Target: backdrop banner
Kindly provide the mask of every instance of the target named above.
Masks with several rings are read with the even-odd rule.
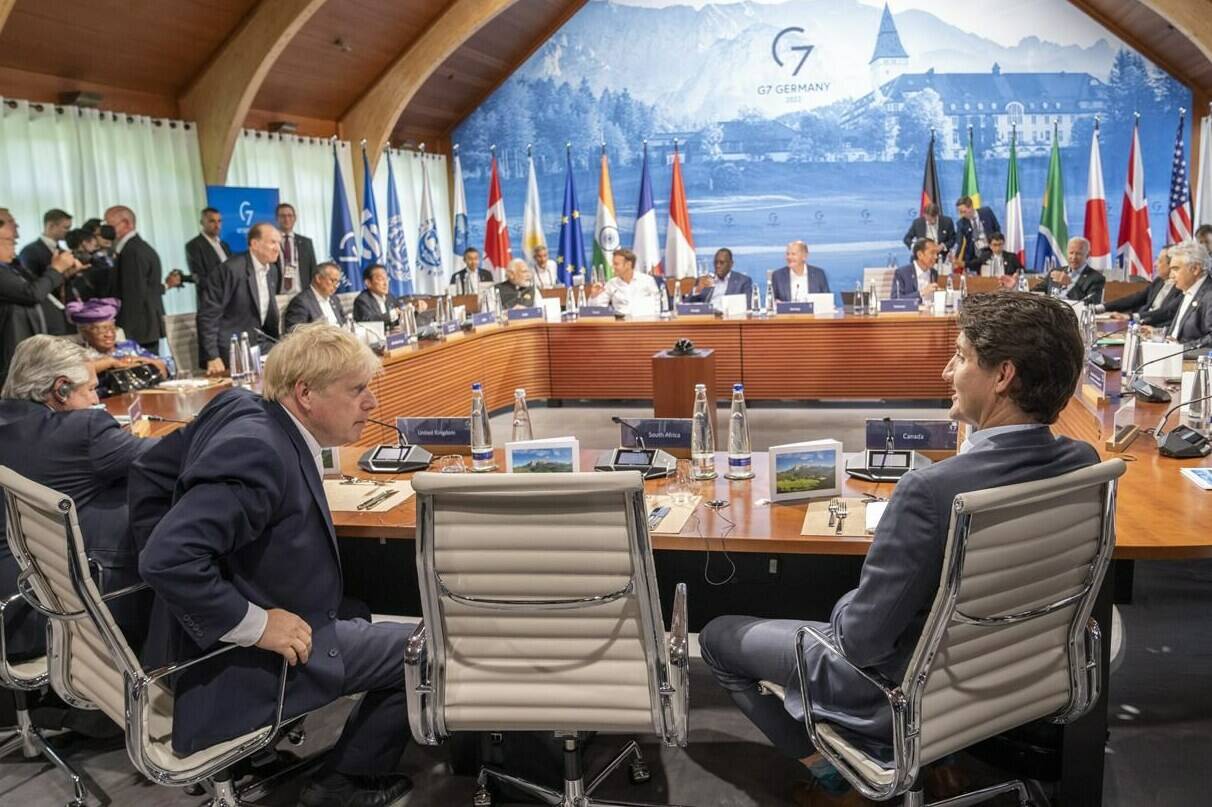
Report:
[[[275,188],[238,187],[215,185],[207,185],[207,204],[219,211],[222,217],[221,238],[236,252],[245,251],[247,247],[249,230],[254,224],[262,222],[274,222],[276,210],[279,200],[279,190]]]

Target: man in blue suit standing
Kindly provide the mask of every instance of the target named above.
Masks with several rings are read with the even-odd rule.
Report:
[[[797,629],[808,623],[832,637],[852,662],[876,676],[899,682],[903,677],[938,589],[954,497],[960,493],[1055,477],[1098,462],[1097,452],[1088,444],[1053,435],[1049,428],[1070,400],[1086,359],[1075,315],[1066,303],[1042,296],[1015,292],[970,295],[960,313],[956,351],[942,375],[953,389],[950,417],[976,429],[954,457],[908,473],[900,479],[876,530],[856,588],[837,601],[829,623],[809,623],[804,620],[725,616],[712,620],[700,633],[701,656],[738,706],[783,753],[802,762],[813,774],[813,785],[795,794],[797,805],[846,805],[857,803],[845,780],[812,747],[802,724],[803,710],[794,648]],[[876,751],[892,742],[890,708],[881,693],[813,641],[801,659],[814,706]],[[774,681],[786,687],[786,702],[759,694],[758,682]]]
[[[774,271],[772,275],[773,290],[776,301],[805,301],[808,294],[829,293],[829,287],[826,275],[822,268],[807,264],[809,251],[805,241],[798,240],[787,244],[785,255],[787,265]]]
[[[956,230],[956,237],[961,249],[960,258],[964,264],[973,259],[979,251],[988,248],[992,234],[1001,232],[1001,227],[992,209],[986,206],[975,207],[972,198],[968,196],[963,196],[958,199],[956,204],[959,215]]]
[[[912,262],[896,269],[893,277],[891,297],[895,299],[914,298],[920,303],[923,299],[932,299],[933,294],[937,289],[937,271],[934,267],[939,248],[935,242],[927,238],[919,238],[912,245]]]
[[[266,360],[262,397],[238,389],[217,396],[188,427],[171,435],[134,465],[130,493],[132,527],[142,546],[139,573],[158,595],[143,661],[154,666],[201,656],[228,643],[241,647],[190,668],[174,681],[173,748],[184,756],[272,722],[282,658],[292,666],[287,681],[284,717],[298,716],[347,695],[366,691],[321,772],[302,790],[304,807],[368,807],[393,803],[411,788],[408,778],[395,772],[409,735],[403,684],[405,644],[414,626],[339,618],[344,585],[335,533],[322,484],[322,448],[355,443],[377,401],[369,386],[381,363],[357,337],[329,323],[304,324],[283,339]]]
[[[733,271],[733,255],[730,249],[722,248],[717,250],[714,256],[714,275],[707,275],[699,278],[693,293],[685,299],[689,302],[710,303],[719,300],[728,295],[743,295],[748,303],[752,292],[752,280],[747,275]]]

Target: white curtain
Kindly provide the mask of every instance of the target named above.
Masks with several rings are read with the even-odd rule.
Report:
[[[444,291],[451,275],[452,229],[450,198],[450,182],[446,156],[402,150],[389,150],[380,158],[374,177],[375,202],[379,218],[379,232],[385,248],[388,227],[387,182],[388,177],[387,160],[391,160],[394,167],[397,192],[399,199],[409,262],[413,270],[414,288],[417,293],[435,293]],[[443,259],[443,275],[437,284],[417,271],[417,241],[419,233],[419,213],[422,188],[422,163],[428,174],[440,245],[439,253]]]
[[[107,207],[121,203],[135,211],[138,231],[159,253],[165,274],[175,267],[185,268],[184,244],[196,231],[198,214],[206,199],[196,129],[192,123],[66,107],[58,107],[0,98],[0,156],[5,167],[0,173],[0,206],[10,208],[21,227],[20,246],[35,239],[41,231],[42,214],[50,208],[61,208],[72,214],[75,227],[92,217],[101,217]],[[193,310],[194,291],[189,288],[168,291],[163,298],[168,315]]]

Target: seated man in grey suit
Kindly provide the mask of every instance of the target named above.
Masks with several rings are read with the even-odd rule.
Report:
[[[935,242],[927,238],[920,238],[913,243],[912,252],[913,258],[911,263],[897,268],[893,276],[891,297],[895,299],[906,298],[915,298],[919,301],[932,299],[934,292],[938,290],[938,274],[934,267],[939,247]]]
[[[288,304],[283,316],[284,332],[288,333],[300,324],[322,321],[335,325],[343,324],[347,316],[336,293],[344,274],[335,262],[323,262],[318,265],[312,279],[310,286],[297,294]]]
[[[950,417],[975,429],[956,456],[904,475],[898,483],[868,551],[857,588],[837,601],[828,624],[810,623],[833,638],[853,664],[897,682],[902,678],[937,590],[954,496],[968,491],[1050,478],[1096,463],[1099,456],[1090,445],[1053,435],[1049,428],[1073,394],[1085,357],[1076,317],[1068,304],[1046,297],[1016,292],[970,295],[960,312],[956,351],[942,375],[953,389]],[[797,805],[856,804],[843,778],[817,754],[806,736],[794,648],[796,631],[806,621],[725,615],[711,621],[700,634],[701,656],[736,703],[781,752],[799,760],[813,772],[813,786],[796,794]],[[877,751],[891,744],[891,718],[884,696],[815,643],[804,652],[805,678],[819,712],[856,733]],[[786,686],[786,702],[758,694],[761,679]]]
[[[789,243],[786,248],[785,257],[787,265],[774,271],[772,277],[773,293],[777,301],[805,301],[808,294],[823,293],[829,292],[829,286],[824,270],[819,267],[807,264],[809,251],[805,242],[797,240]]]

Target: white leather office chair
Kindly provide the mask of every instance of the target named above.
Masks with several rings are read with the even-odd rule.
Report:
[[[830,638],[805,625],[796,635],[797,656],[807,732],[816,748],[866,797],[883,801],[904,794],[904,807],[919,807],[925,803],[918,775],[921,767],[1009,729],[1043,718],[1064,724],[1080,717],[1099,699],[1101,628],[1090,616],[1113,550],[1116,481],[1127,468],[1122,460],[1114,459],[1051,479],[966,493],[955,498],[938,593],[902,682],[890,682],[850,665],[887,697],[894,721],[892,767],[868,754],[830,722],[814,719],[802,664],[804,646],[809,636],[847,664],[845,655]],[[1024,782],[1013,781],[935,803],[955,807],[978,804],[1002,793],[1018,792],[1021,805],[1030,801]]]
[[[456,731],[551,731],[564,741],[565,783],[562,794],[493,769],[482,769],[475,805],[492,804],[486,786],[490,778],[508,784],[551,805],[582,806],[619,804],[588,798],[598,785],[630,756],[642,760],[634,741],[585,787],[577,731],[656,734],[668,746],[686,745],[689,684],[685,585],[677,586],[669,637],[664,631],[647,528],[643,483],[639,472],[620,473],[455,475],[419,473],[412,480],[417,496],[417,562],[423,619],[409,641],[406,668],[409,718],[413,735],[419,743],[435,745]]]
[[[264,749],[276,739],[280,727],[287,666],[283,660],[274,724],[186,756],[178,756],[172,749],[173,693],[165,678],[236,647],[230,644],[195,660],[145,672],[111,615],[107,603],[147,587],[141,584],[101,595],[92,576],[72,498],[25,478],[5,466],[0,466],[0,484],[7,497],[7,540],[21,568],[17,587],[32,607],[49,618],[49,676],[52,687],[68,703],[76,708],[99,709],[125,730],[127,752],[136,768],[156,784],[184,787],[201,781],[212,794],[212,807],[230,807],[241,802],[228,773],[232,764]]]
[[[876,284],[877,292],[881,300],[887,300],[891,298],[892,286],[895,270],[884,267],[865,267],[863,271],[863,284],[864,290],[869,289],[872,282]]]

